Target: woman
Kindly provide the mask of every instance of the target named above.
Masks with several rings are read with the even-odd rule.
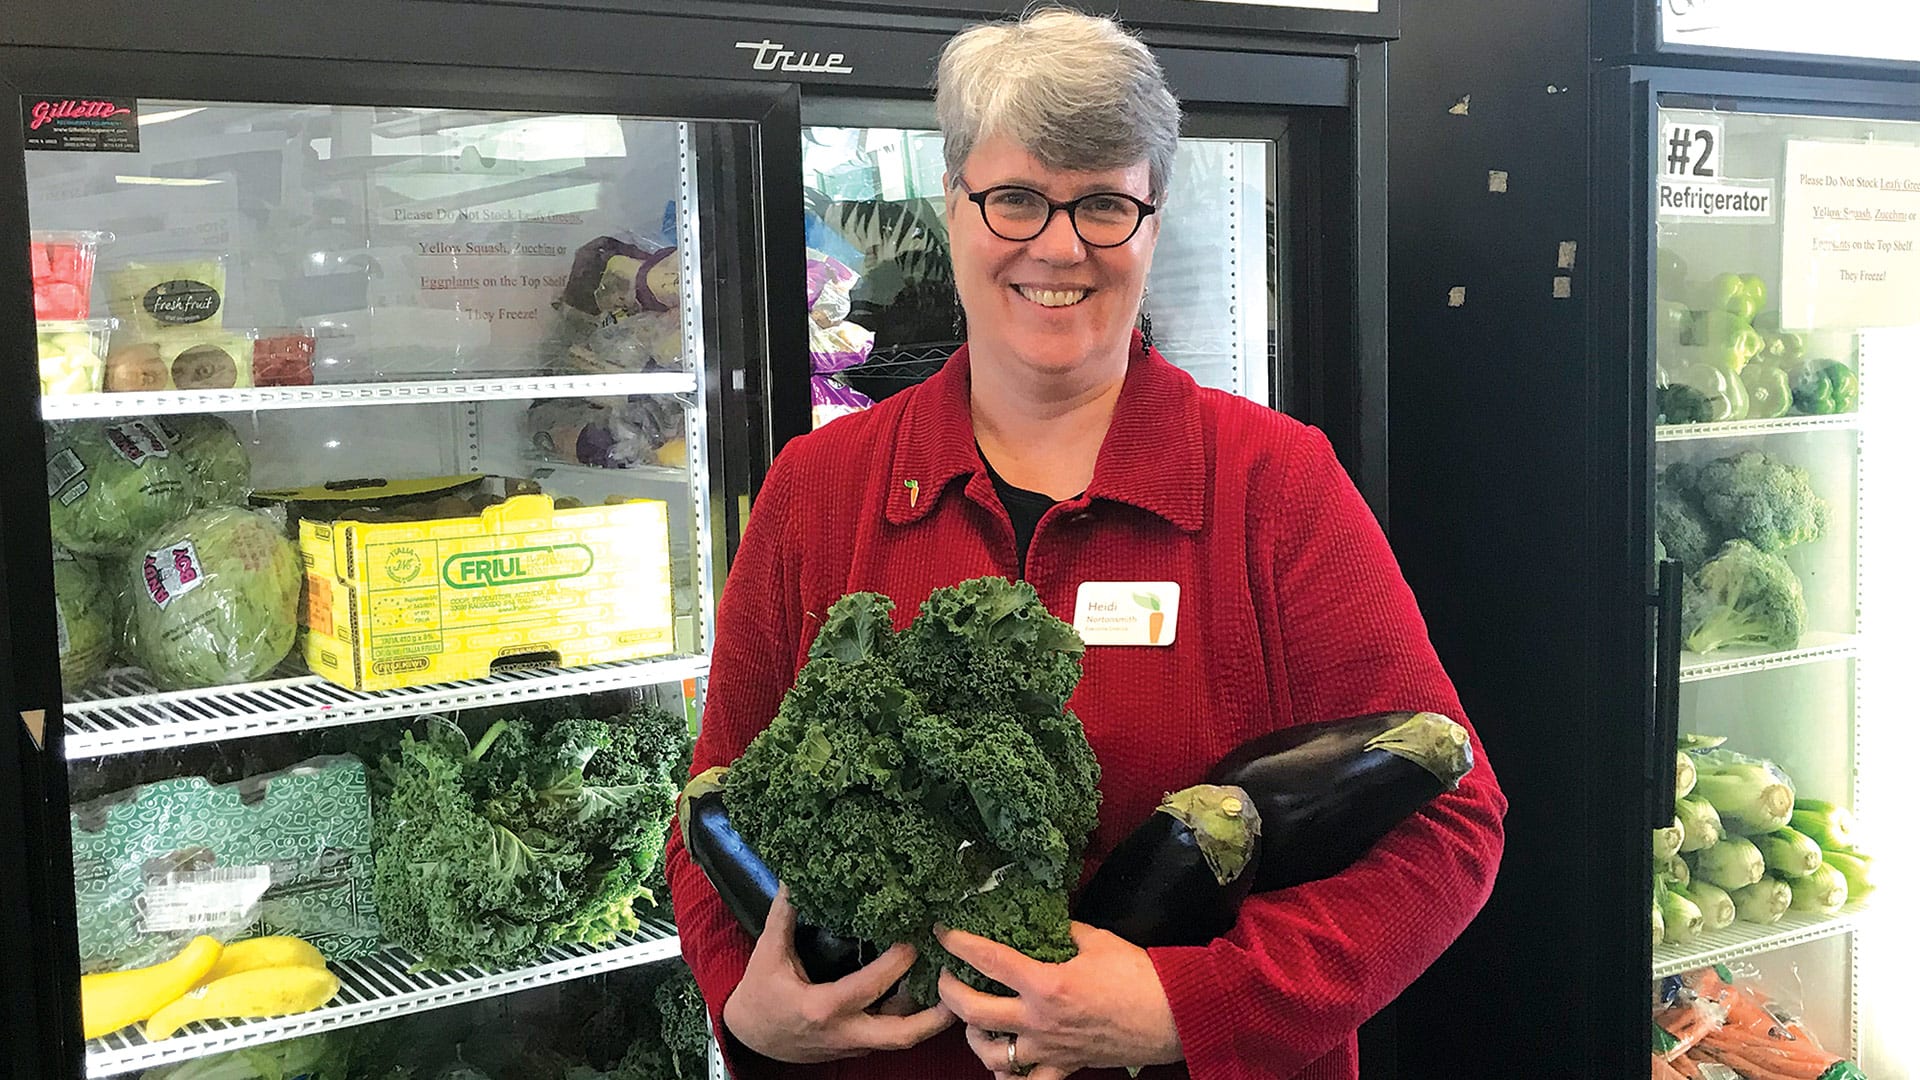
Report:
[[[1071,618],[1083,583],[1177,584],[1160,645],[1089,646],[1074,705],[1103,768],[1101,821],[1088,847],[1091,866],[1152,811],[1163,792],[1195,783],[1231,747],[1274,728],[1394,708],[1463,714],[1379,529],[1320,434],[1267,408],[1198,387],[1133,334],[1176,148],[1179,109],[1149,51],[1111,21],[1055,10],[956,36],[941,58],[937,99],[949,170],[946,201],[955,278],[970,329],[967,345],[930,381],[790,444],[770,471],[721,600],[709,703],[694,770],[732,761],[775,713],[829,604],[850,590],[888,593],[903,623],[933,588],[983,574],[1026,577],[1054,613]],[[1415,979],[1484,903],[1500,853],[1503,801],[1476,741],[1479,765],[1460,787],[1396,829],[1354,867],[1332,879],[1248,900],[1232,933],[1204,948],[1145,949],[1076,923],[1077,958],[1052,966],[971,934],[944,933],[942,944],[1019,995],[995,999],[943,975],[940,1005],[906,1017],[875,1004],[914,960],[906,944],[835,984],[809,985],[792,954],[793,913],[782,899],[756,945],[739,928],[675,840],[669,863],[684,951],[711,1005],[736,1075],[940,1078],[1008,1074],[1055,1080],[1081,1070],[1163,1065],[1149,1076],[1355,1078],[1357,1026]]]

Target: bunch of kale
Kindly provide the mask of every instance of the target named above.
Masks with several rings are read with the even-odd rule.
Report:
[[[1044,962],[1060,962],[1076,954],[1069,930],[1068,891],[1078,880],[1084,846],[1097,818],[1099,769],[1080,723],[1064,706],[1079,678],[1083,645],[1071,627],[1049,614],[1029,584],[983,577],[932,592],[907,630],[894,632],[889,599],[873,593],[850,594],[834,604],[777,716],[725,774],[725,804],[739,832],[784,883],[801,917],[836,933],[882,944],[911,941],[921,954],[908,986],[921,1003],[931,1002],[941,966],[984,989],[998,986],[941,949],[931,933],[935,922],[996,939]]]
[[[550,944],[602,944],[638,926],[633,903],[649,896],[644,883],[659,860],[680,777],[676,775],[686,724],[671,713],[644,704],[623,715],[602,719],[555,715],[553,708],[532,708],[493,720],[476,739],[469,736],[486,718],[464,724],[429,717],[423,736],[407,730],[369,771],[374,799],[376,901],[387,938],[416,952],[428,968],[524,964]]]

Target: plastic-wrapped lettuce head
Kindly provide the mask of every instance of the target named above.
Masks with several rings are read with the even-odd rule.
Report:
[[[199,485],[193,493],[197,507],[244,505],[251,488],[251,461],[235,429],[226,420],[214,415],[187,415],[159,420],[173,445],[174,451]]]
[[[131,551],[144,535],[191,512],[196,481],[154,422],[136,419],[107,422],[84,421],[52,427],[47,441],[47,479],[52,536],[59,545],[74,554],[95,556],[118,555]]]
[[[149,536],[125,563],[134,585],[129,620],[128,653],[166,689],[182,689],[254,681],[268,674],[285,658],[295,641],[297,607],[302,581],[298,552],[271,517],[236,508],[204,509]]]
[[[114,598],[106,580],[107,567],[63,557],[56,553],[54,575],[59,663],[63,683],[69,691],[95,679],[108,665],[115,647]]]

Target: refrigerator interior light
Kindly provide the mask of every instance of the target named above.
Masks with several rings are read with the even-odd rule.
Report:
[[[197,187],[221,184],[225,180],[206,178],[186,178],[116,175],[114,179],[118,184],[129,185],[187,187]]]
[[[1906,494],[1906,480],[1920,468],[1920,432],[1906,411],[1920,396],[1920,366],[1908,361],[1920,347],[1920,328],[1862,330],[1860,351],[1862,448],[1861,543],[1862,577],[1869,582],[1862,618],[1860,715],[1870,727],[1875,753],[1858,755],[1859,789],[1856,801],[1864,847],[1874,856],[1875,907],[1887,915],[1872,920],[1859,976],[1859,994],[1869,1015],[1863,1026],[1879,1044],[1882,1060],[1920,1060],[1920,1029],[1896,1020],[1920,1008],[1920,990],[1912,975],[1920,960],[1920,924],[1905,916],[1920,893],[1920,832],[1920,790],[1913,782],[1912,754],[1900,750],[1914,696],[1910,672],[1914,651],[1911,612],[1920,609],[1920,561],[1911,557],[1911,538],[1920,527],[1920,511]]]
[[[206,111],[206,106],[198,107],[182,108],[142,115],[138,119],[139,126],[146,127],[164,123],[184,118]]]

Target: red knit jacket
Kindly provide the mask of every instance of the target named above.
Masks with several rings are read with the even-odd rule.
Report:
[[[1100,822],[1089,843],[1089,868],[1151,813],[1164,792],[1196,783],[1233,746],[1277,727],[1388,710],[1433,710],[1459,719],[1463,711],[1378,525],[1319,432],[1260,405],[1198,386],[1138,340],[1088,492],[1047,512],[1031,541],[1026,576],[1052,612],[1070,621],[1082,581],[1176,581],[1182,590],[1172,646],[1090,647],[1072,703],[1102,767]],[[964,348],[930,381],[789,444],[769,471],[720,601],[709,696],[693,770],[731,762],[775,714],[830,603],[846,592],[869,589],[893,596],[902,627],[932,589],[984,574],[1016,576],[1013,531],[977,452],[970,419],[968,358]],[[1355,1079],[1357,1027],[1411,983],[1459,934],[1488,897],[1501,851],[1504,801],[1476,736],[1477,765],[1460,786],[1393,831],[1355,865],[1335,878],[1248,899],[1231,934],[1207,946],[1150,949],[1188,1064],[1147,1070],[1146,1077]],[[752,945],[674,836],[667,854],[682,948],[716,1018],[741,978]],[[913,1049],[809,1067],[777,1065],[735,1047],[729,1058],[737,1077],[925,1078],[987,1076],[955,1027]],[[1076,1074],[1119,1080],[1120,1071]]]

